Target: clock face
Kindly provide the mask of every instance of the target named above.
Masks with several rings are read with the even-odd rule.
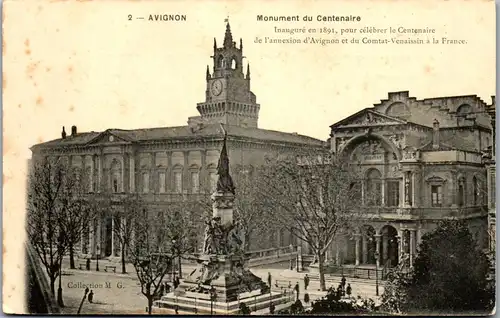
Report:
[[[109,141],[112,142],[114,141],[114,136],[109,136]]]
[[[220,95],[221,94],[223,85],[221,81],[219,80],[217,80],[212,83],[212,93],[216,96]]]

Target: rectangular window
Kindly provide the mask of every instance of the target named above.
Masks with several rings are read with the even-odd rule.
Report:
[[[113,192],[116,193],[118,192],[118,181],[117,179],[113,179]]]
[[[367,205],[374,206],[380,206],[382,201],[381,182],[379,181],[375,181],[369,180],[367,184],[367,188],[366,199]]]
[[[394,207],[399,206],[400,196],[400,185],[399,181],[388,181],[387,184],[387,206]]]
[[[198,193],[199,191],[199,173],[197,172],[192,172],[191,175],[191,181],[192,193]]]
[[[166,174],[164,172],[160,172],[162,173],[159,173],[159,192],[161,193],[165,193],[166,187],[165,189],[166,181]]]
[[[182,172],[178,171],[179,172],[174,172],[175,191],[175,192],[180,193],[182,192]]]
[[[431,188],[431,194],[432,206],[434,207],[438,207],[442,206],[442,186],[440,185],[432,185]]]
[[[149,175],[148,173],[144,173],[143,176],[143,193],[148,193],[149,191]]]

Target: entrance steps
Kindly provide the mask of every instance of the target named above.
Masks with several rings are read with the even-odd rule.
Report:
[[[364,285],[371,285],[375,286],[376,285],[376,281],[375,276],[373,279],[359,278],[346,277],[346,283]],[[325,274],[325,282],[329,285],[333,284],[336,288],[341,281],[342,275],[340,274]],[[310,276],[311,281],[317,281],[319,284],[319,274],[315,273],[308,274],[309,278]],[[384,284],[386,282],[380,279],[378,280],[379,284]]]

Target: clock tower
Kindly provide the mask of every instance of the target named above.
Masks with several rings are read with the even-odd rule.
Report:
[[[222,47],[217,47],[216,39],[214,37],[213,54],[213,67],[212,72],[207,65],[206,76],[206,93],[205,102],[197,103],[197,109],[204,120],[215,123],[223,123],[223,124],[257,128],[260,105],[256,103],[256,97],[250,90],[250,68],[248,62],[246,68],[246,76],[243,71],[243,45],[240,38],[239,49],[233,39],[229,23],[226,19],[226,28],[223,45]]]

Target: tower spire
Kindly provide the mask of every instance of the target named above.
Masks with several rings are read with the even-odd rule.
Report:
[[[209,65],[207,65],[206,75],[206,79],[210,79],[211,77],[209,69]]]
[[[217,47],[216,39],[214,36],[214,41],[213,45],[214,53],[216,51]]]
[[[224,136],[223,145],[220,156],[217,168],[218,179],[217,184],[216,191],[222,193],[230,193],[235,194],[235,189],[232,178],[229,171],[229,160],[227,152],[226,143],[227,137],[227,133],[224,129]]]
[[[224,48],[231,48],[233,44],[233,40],[232,36],[229,22],[229,18],[226,18],[225,20],[226,24],[226,28],[224,40]]]
[[[246,79],[250,79],[250,69],[249,64],[248,62],[247,67]]]
[[[243,48],[242,39],[243,38],[240,38],[240,48],[241,52]]]

